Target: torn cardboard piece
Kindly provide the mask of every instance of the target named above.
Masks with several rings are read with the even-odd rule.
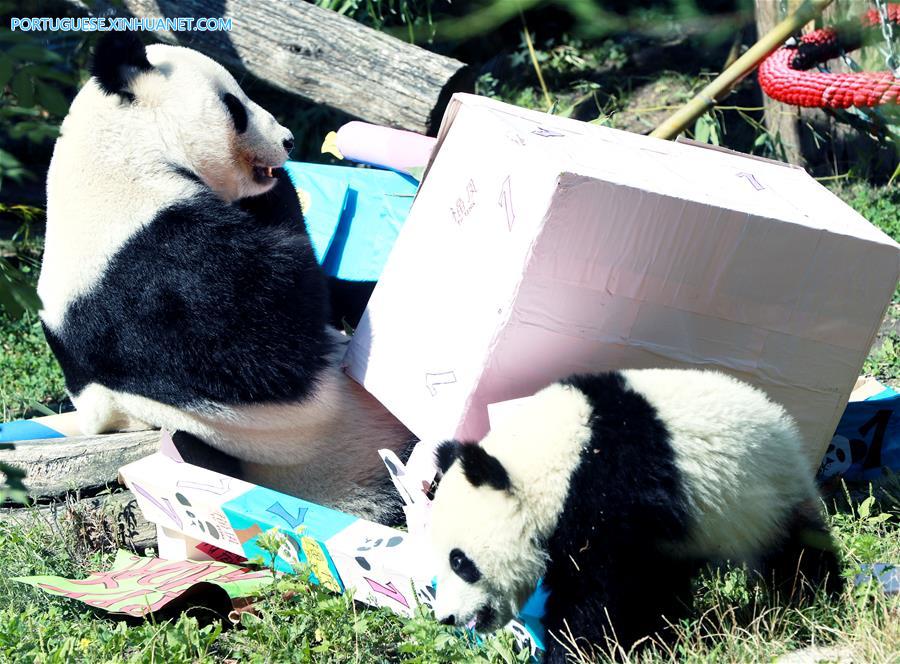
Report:
[[[11,580],[31,585],[50,594],[67,597],[114,614],[141,617],[157,611],[178,600],[183,600],[205,589],[211,584],[225,592],[234,606],[240,606],[235,600],[256,596],[273,581],[272,574],[267,570],[257,571],[216,561],[168,560],[141,557],[119,549],[110,570],[91,573],[87,578],[74,580],[55,576],[16,577]]]
[[[376,606],[383,606],[410,617],[419,601],[431,605],[431,574],[424,566],[419,543],[406,533],[173,459],[161,452],[120,468],[120,478],[133,492],[146,518],[166,529],[170,537],[178,533],[198,543],[205,543],[250,560],[261,559],[268,565],[271,555],[258,545],[259,536],[276,527],[286,540],[273,564],[278,572],[292,573],[297,564],[309,564],[314,581],[339,592],[352,588],[354,599]]]
[[[449,105],[425,179],[347,352],[346,370],[422,440],[481,439],[488,431],[487,404],[526,396],[571,373],[647,367],[702,367],[719,369],[762,389],[795,417],[803,435],[811,470],[818,465],[839,420],[900,275],[899,246],[801,170],[730,153],[650,138],[530,111],[480,97],[457,94]],[[433,452],[419,444],[412,458]]]

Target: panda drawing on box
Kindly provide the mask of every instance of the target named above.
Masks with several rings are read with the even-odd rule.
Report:
[[[243,479],[389,524],[402,518],[400,502],[376,451],[382,447],[404,453],[413,438],[405,428],[340,369],[342,336],[328,326],[327,280],[316,261],[293,186],[282,168],[294,143],[291,133],[246,96],[226,69],[192,49],[164,45],[144,46],[132,32],[106,34],[96,45],[91,77],[76,97],[62,125],[48,173],[46,245],[39,285],[45,334],[59,360],[84,433],[93,434],[144,424],[187,432],[239,461]]]
[[[516,614],[540,578],[549,594],[543,623],[548,630],[546,662],[564,662],[566,635],[602,647],[612,635],[624,649],[683,617],[690,605],[692,579],[703,566],[728,560],[749,564],[784,598],[812,588],[838,594],[843,586],[833,541],[821,515],[818,495],[792,419],[760,391],[720,372],[659,369],[575,376],[542,389],[518,417],[500,422],[479,444],[450,441],[438,447],[437,462],[442,474],[432,507],[431,537],[437,569],[436,617],[443,622],[489,630],[503,626]]]

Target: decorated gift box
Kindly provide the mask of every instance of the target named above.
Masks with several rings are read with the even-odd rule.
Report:
[[[355,599],[377,606],[386,606],[403,615],[411,615],[417,602],[425,601],[430,597],[432,576],[425,566],[420,543],[402,532],[181,461],[168,440],[164,440],[160,452],[120,468],[120,478],[133,492],[145,517],[171,533],[179,533],[197,542],[204,542],[247,559],[259,558],[269,564],[271,556],[258,542],[262,534],[277,528],[283,537],[283,543],[274,562],[277,572],[292,573],[297,564],[309,565],[314,581],[339,592],[352,587]]]
[[[705,146],[670,142],[531,111],[481,97],[456,94],[445,113],[436,148],[414,204],[348,349],[348,372],[422,440],[479,439],[488,431],[487,404],[523,397],[570,373],[646,367],[699,367],[719,369],[762,389],[795,416],[806,443],[811,470],[817,468],[831,439],[898,280],[900,257],[897,244],[799,168]]]

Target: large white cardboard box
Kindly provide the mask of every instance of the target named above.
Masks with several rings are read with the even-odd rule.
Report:
[[[488,404],[525,396],[569,373],[637,367],[703,367],[720,369],[760,387],[797,417],[813,469],[818,465],[847,401],[898,280],[900,260],[898,245],[798,168],[692,144],[674,143],[538,113],[472,95],[455,95],[446,113],[433,157],[416,200],[347,352],[347,370],[424,441],[452,437],[477,440],[488,431]]]

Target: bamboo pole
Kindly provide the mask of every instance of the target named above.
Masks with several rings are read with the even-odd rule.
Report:
[[[818,16],[834,0],[804,0],[797,9],[756,42],[751,48],[685,105],[668,118],[649,135],[654,137],[670,140],[674,138],[698,118],[710,109],[739,82],[756,68],[761,61],[804,25]]]

